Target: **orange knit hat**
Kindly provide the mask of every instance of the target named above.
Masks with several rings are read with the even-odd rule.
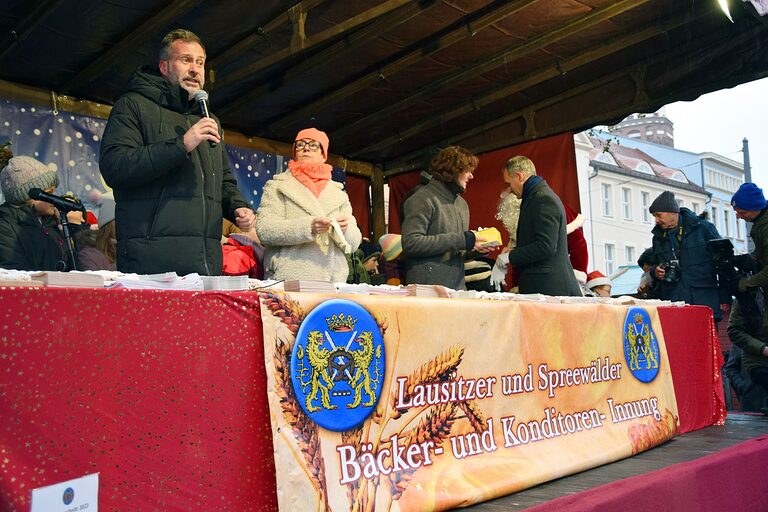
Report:
[[[299,131],[295,138],[295,142],[302,139],[309,139],[314,140],[320,143],[322,147],[323,151],[323,155],[326,161],[328,157],[329,139],[326,133],[319,130],[315,128],[307,128]]]

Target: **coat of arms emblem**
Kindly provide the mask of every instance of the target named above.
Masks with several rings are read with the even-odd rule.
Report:
[[[321,304],[309,313],[300,326],[291,360],[291,375],[294,391],[300,404],[309,417],[319,425],[333,431],[345,431],[358,425],[373,412],[380,396],[384,377],[384,345],[379,327],[372,315],[357,303],[342,299],[334,299]]]
[[[625,358],[630,372],[640,381],[646,383],[651,382],[659,372],[660,354],[658,342],[647,311],[641,308],[629,308],[624,325],[623,340]]]

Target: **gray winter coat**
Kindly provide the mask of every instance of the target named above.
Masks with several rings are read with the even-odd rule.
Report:
[[[464,262],[467,250],[473,248],[475,237],[468,232],[469,222],[469,209],[465,200],[447,184],[433,178],[429,183],[422,186],[407,199],[403,205],[402,240],[403,253],[406,269],[406,283],[411,284],[439,284],[453,289],[462,290],[466,289],[465,283]]]

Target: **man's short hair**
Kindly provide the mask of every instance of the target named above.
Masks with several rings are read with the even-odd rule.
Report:
[[[511,175],[517,172],[521,172],[524,176],[528,177],[536,175],[536,169],[534,163],[527,157],[519,155],[511,158],[505,163],[504,169]]]
[[[199,37],[191,31],[184,29],[176,29],[166,34],[161,43],[161,46],[158,59],[167,61],[170,57],[171,48],[173,43],[178,40],[186,42],[194,42],[198,44],[202,47],[204,53],[207,53],[203,44]]]
[[[454,182],[462,173],[475,170],[480,160],[465,148],[458,146],[450,146],[443,149],[430,161],[429,172],[434,178],[447,183]]]

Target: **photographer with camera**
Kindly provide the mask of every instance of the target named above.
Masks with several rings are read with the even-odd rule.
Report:
[[[743,365],[752,380],[768,392],[768,320],[766,316],[763,289],[768,283],[768,225],[767,204],[762,190],[753,183],[744,183],[733,196],[731,202],[737,218],[753,223],[749,233],[756,247],[752,255],[762,269],[738,280],[738,292],[752,292],[758,305],[751,314],[737,301],[734,306],[729,322],[728,334],[732,342],[743,350]]]
[[[707,241],[721,237],[712,223],[702,218],[687,208],[680,208],[672,192],[664,191],[650,205],[649,210],[655,220],[656,225],[652,231],[651,268],[650,273],[654,281],[654,290],[658,290],[659,298],[674,301],[683,301],[689,304],[705,305],[711,307],[716,322],[722,318],[722,313],[729,310],[731,298],[728,290],[720,289],[714,273]]]

